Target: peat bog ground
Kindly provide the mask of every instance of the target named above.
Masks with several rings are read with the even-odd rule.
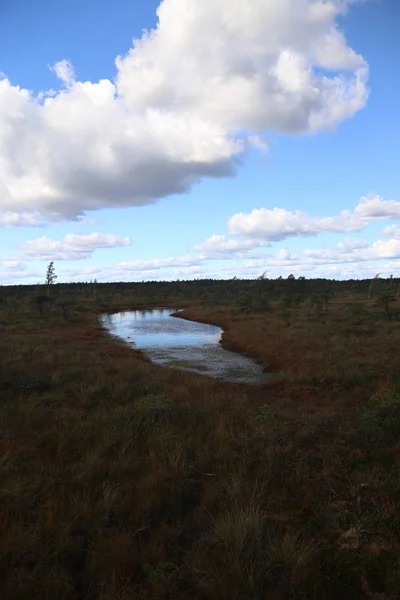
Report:
[[[165,297],[166,284],[145,295],[135,287],[125,289],[53,286],[50,299],[44,299],[35,288],[0,288],[0,597],[6,600],[249,599],[397,599],[400,587],[400,363],[400,304],[394,295],[385,303],[383,291],[368,298],[368,289],[333,287],[333,292],[275,294],[249,283],[249,291],[231,291],[215,299],[208,292],[171,289],[170,297]],[[255,358],[274,376],[264,385],[225,383],[199,375],[153,365],[144,355],[107,336],[96,318],[101,313],[170,303],[184,307],[183,317],[223,327],[223,346]]]

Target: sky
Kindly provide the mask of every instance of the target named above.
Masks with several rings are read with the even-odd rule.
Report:
[[[211,278],[299,276],[337,278],[367,278],[378,274],[399,276],[400,258],[399,102],[400,6],[399,0],[162,0],[84,0],[0,0],[0,285],[43,282],[48,263],[54,260],[58,281],[130,281]]]

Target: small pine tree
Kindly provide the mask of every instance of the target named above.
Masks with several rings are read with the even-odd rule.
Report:
[[[327,288],[322,292],[321,297],[323,299],[325,307],[325,312],[328,313],[328,305],[331,299],[332,300],[334,296],[334,295],[333,291],[331,289]]]
[[[47,286],[47,294],[49,298],[50,296],[50,290],[51,286],[56,282],[57,276],[55,272],[54,262],[52,261],[47,267],[45,283]]]
[[[390,317],[391,315],[390,305],[395,302],[396,302],[396,296],[389,290],[391,289],[387,289],[387,290],[382,292],[378,297],[376,301],[376,304],[381,307],[382,307],[387,317]]]

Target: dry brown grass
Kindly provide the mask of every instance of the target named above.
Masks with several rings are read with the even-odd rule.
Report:
[[[400,427],[398,375],[399,323],[372,318],[359,324],[347,310],[345,301],[336,300],[327,316],[318,317],[303,308],[283,312],[275,305],[266,313],[244,314],[232,306],[187,308],[184,316],[217,324],[225,328],[224,345],[255,357],[275,372],[276,378],[263,387],[228,384],[151,365],[139,354],[106,337],[95,322],[95,303],[83,304],[67,322],[55,307],[42,318],[23,297],[20,305],[0,309],[0,529],[0,597],[8,600],[27,599],[103,600],[195,598],[200,599],[308,598],[324,600],[350,598],[397,598],[400,585],[400,541],[398,457]]]

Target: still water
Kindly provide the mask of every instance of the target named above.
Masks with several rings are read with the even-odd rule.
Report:
[[[240,354],[226,350],[220,345],[222,330],[216,326],[185,320],[171,315],[176,310],[164,308],[151,309],[101,315],[99,319],[101,324],[110,334],[120,337],[134,348],[145,352],[153,362],[161,365],[199,373],[223,380],[252,383],[261,383],[267,381],[267,376],[257,362]]]

